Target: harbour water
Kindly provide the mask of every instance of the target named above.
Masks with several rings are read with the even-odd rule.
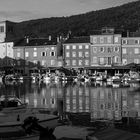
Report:
[[[72,114],[78,114],[79,117],[82,114],[86,115],[83,118],[84,121],[82,122],[82,118],[79,122],[77,118],[77,120],[73,121],[74,124],[82,123],[82,125],[85,125],[97,119],[119,120],[123,117],[129,117],[140,118],[140,94],[139,90],[140,84],[138,83],[129,83],[131,84],[125,83],[126,84],[118,83],[96,82],[90,82],[86,83],[82,82],[72,82],[44,83],[34,82],[30,80],[27,80],[23,82],[10,81],[5,83],[0,83],[0,95],[14,95],[21,99],[23,103],[24,102],[28,103],[28,107],[40,108],[44,108],[52,113],[56,113],[62,117],[67,117],[63,115],[69,114],[69,116]]]

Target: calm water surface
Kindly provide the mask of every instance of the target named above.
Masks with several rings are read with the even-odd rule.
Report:
[[[37,83],[30,81],[25,81],[23,82],[6,82],[5,84],[1,83],[0,84],[0,95],[15,95],[20,98],[23,102],[27,102],[30,107],[36,107],[45,108],[52,111],[57,111],[60,115],[66,112],[67,113],[76,113],[80,114],[83,113],[88,114],[88,116],[90,120],[91,121],[95,119],[113,119],[117,120],[122,118],[123,117],[140,117],[140,93],[138,89],[140,88],[140,84],[138,83],[126,84],[116,84],[99,82],[97,83],[72,83],[74,82],[68,83]]]

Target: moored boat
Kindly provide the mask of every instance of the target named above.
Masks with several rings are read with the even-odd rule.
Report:
[[[119,73],[117,73],[113,76],[112,77],[112,82],[122,82],[122,78],[120,77],[123,76]]]
[[[96,81],[102,81],[103,79],[104,78],[100,75],[96,77]]]
[[[1,112],[5,112],[9,111],[14,110],[22,109],[27,107],[27,103],[22,103],[20,99],[15,96],[6,96],[2,95],[0,98],[0,108]]]
[[[129,73],[124,74],[124,77],[123,75],[122,80],[123,82],[134,83],[140,82],[140,78],[139,73],[130,71]]]
[[[51,77],[49,75],[45,75],[43,78],[43,81],[47,83],[51,82]]]

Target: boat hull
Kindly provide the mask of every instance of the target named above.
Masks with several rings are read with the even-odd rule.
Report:
[[[2,108],[1,111],[2,112],[4,113],[14,111],[14,110],[25,109],[27,106],[27,104],[22,104],[22,105],[15,107],[10,107]]]

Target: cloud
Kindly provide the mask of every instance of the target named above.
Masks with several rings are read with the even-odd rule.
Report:
[[[38,13],[40,12],[32,11],[33,12],[29,11],[9,11],[11,12],[7,11],[0,11],[0,20],[5,20],[18,21],[16,22],[20,21],[34,19],[41,17],[41,14]]]
[[[96,10],[103,9],[116,6],[125,3],[132,1],[137,1],[135,0],[116,0],[118,1],[112,0],[50,0],[40,0],[42,1],[36,0],[10,0],[12,1],[6,0],[0,0],[1,4],[0,5],[0,20],[22,21],[26,20],[42,18],[52,17],[69,16]]]

